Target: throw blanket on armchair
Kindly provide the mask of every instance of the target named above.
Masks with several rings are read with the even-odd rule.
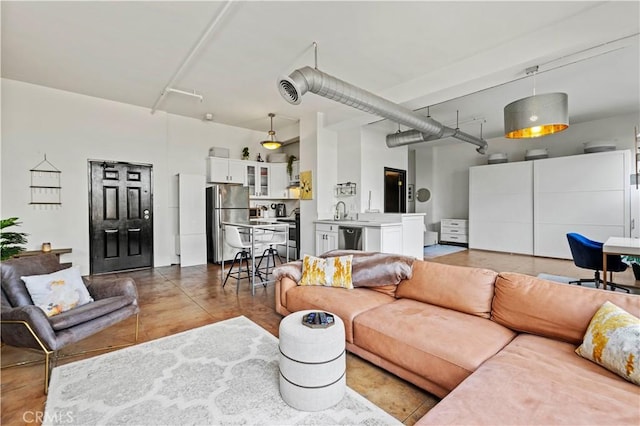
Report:
[[[397,285],[402,279],[410,279],[412,276],[412,265],[415,259],[411,257],[393,254],[366,252],[354,250],[333,250],[318,256],[324,258],[353,255],[352,266],[352,278],[354,287],[373,287],[391,285],[389,284]],[[302,274],[302,261],[298,260],[279,266],[273,270],[274,279],[277,280],[285,276],[296,282],[300,281]]]

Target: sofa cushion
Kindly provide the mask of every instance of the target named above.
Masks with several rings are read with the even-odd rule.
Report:
[[[597,365],[579,357],[574,351],[575,345],[538,336],[520,334],[501,351],[490,359],[417,422],[418,425],[595,425],[640,425],[640,416],[638,387]]]
[[[303,310],[322,310],[338,315],[344,323],[345,327],[345,335],[348,342],[353,343],[353,338],[352,323],[354,318],[361,313],[377,306],[394,302],[394,298],[388,295],[366,289],[354,289],[350,290],[338,288],[322,287],[315,286],[311,287],[304,287],[298,286],[288,290],[286,296],[287,300],[286,305],[287,310],[291,312],[295,312]]]
[[[583,357],[600,365],[634,383],[640,386],[640,319],[632,315],[609,302],[605,302],[595,314],[589,325],[582,344],[576,349],[576,353]]]
[[[54,331],[59,331],[87,322],[116,311],[135,302],[135,298],[130,296],[116,296],[99,300],[64,312],[49,318],[49,322]]]
[[[640,296],[588,288],[574,285],[561,284],[518,273],[500,273],[496,281],[495,296],[492,307],[492,315],[491,319],[513,330],[530,333],[561,340],[577,345],[581,343],[591,319],[602,304],[608,300],[635,316],[640,316]]]
[[[354,343],[358,346],[433,382],[450,391],[474,371],[487,359],[491,357],[513,339],[516,333],[487,319],[408,299],[401,299],[393,303],[380,306],[358,315],[354,321]]]
[[[497,273],[487,269],[447,265],[425,261],[416,261],[413,265],[413,275],[411,279],[405,280],[399,284],[396,293],[396,297],[416,300],[486,318],[490,317],[492,299],[494,292],[494,284]]]

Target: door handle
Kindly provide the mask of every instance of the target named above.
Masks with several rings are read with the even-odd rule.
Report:
[[[119,230],[105,230],[104,232],[108,234],[115,233],[119,232],[117,231]]]
[[[141,228],[132,228],[127,230],[130,232],[140,232]]]

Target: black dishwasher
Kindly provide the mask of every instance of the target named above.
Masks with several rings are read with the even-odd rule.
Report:
[[[362,250],[362,227],[339,226],[338,231],[338,249],[355,250]]]

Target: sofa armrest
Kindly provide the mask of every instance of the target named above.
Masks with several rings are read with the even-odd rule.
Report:
[[[284,315],[288,314],[286,294],[288,290],[297,286],[297,282],[286,276],[284,276],[276,281],[276,286],[275,290],[276,296],[276,311]]]
[[[24,324],[12,322],[23,322],[27,323],[45,346],[50,350],[57,350],[56,336],[45,313],[38,307],[34,305],[19,306],[21,307],[9,308],[3,307],[1,314],[2,332],[2,340],[9,345],[19,347],[42,349],[29,330]]]
[[[130,296],[134,298],[137,305],[138,295],[135,282],[132,278],[126,277],[124,278],[119,278],[108,281],[100,281],[89,283],[87,286],[89,292],[94,299],[95,300],[99,300],[111,297],[120,296]]]

